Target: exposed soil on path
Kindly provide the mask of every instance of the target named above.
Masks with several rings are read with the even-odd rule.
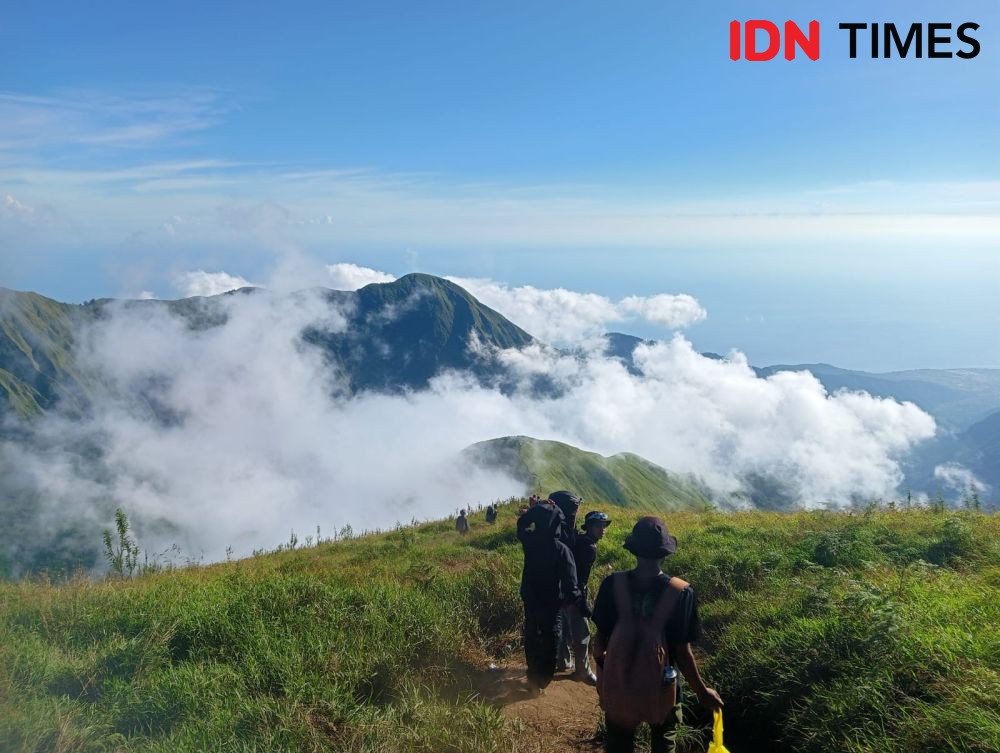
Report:
[[[508,665],[484,673],[478,690],[483,698],[502,707],[502,713],[508,718],[520,721],[524,728],[524,745],[519,749],[527,753],[593,753],[603,750],[602,744],[595,740],[599,718],[598,698],[595,688],[582,682],[575,681],[566,673],[558,673],[542,695],[534,696],[527,686],[524,666]]]

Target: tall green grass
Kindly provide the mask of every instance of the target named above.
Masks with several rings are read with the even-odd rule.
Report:
[[[473,533],[460,538],[447,520],[364,538],[122,581],[0,584],[0,751],[512,751],[520,749],[518,729],[471,691],[486,663],[520,652],[519,547],[513,534],[514,506],[505,506],[496,527],[473,515]],[[753,751],[853,752],[1000,751],[1000,635],[998,523],[991,515],[914,510],[853,515],[826,513],[677,513],[667,519],[680,544],[666,568],[692,582],[699,594],[705,631],[702,660],[705,673],[726,699],[727,742],[734,753]],[[639,511],[617,510],[592,575],[592,590],[607,571],[632,565],[621,541]]]

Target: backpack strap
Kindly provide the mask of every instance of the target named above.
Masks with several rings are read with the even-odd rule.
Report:
[[[661,596],[653,613],[651,621],[658,632],[662,632],[665,628],[668,620],[680,598],[680,593],[684,590],[674,585],[672,578],[670,583]]]

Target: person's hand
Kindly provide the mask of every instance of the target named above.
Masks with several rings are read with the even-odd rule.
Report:
[[[697,692],[698,699],[702,705],[712,710],[721,709],[724,704],[720,696],[715,689],[706,687]]]

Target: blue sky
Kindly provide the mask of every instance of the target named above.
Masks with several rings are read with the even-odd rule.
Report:
[[[7,9],[0,24],[0,284],[72,300],[149,291],[168,297],[179,274],[192,269],[220,270],[263,281],[300,254],[326,262],[349,261],[400,274],[412,269],[621,296],[667,292],[696,295],[710,315],[687,333],[704,350],[744,349],[755,363],[820,361],[873,370],[925,366],[1000,366],[1000,261],[1000,98],[1000,11],[993,2],[715,3],[373,2],[362,3],[45,3]],[[978,22],[982,51],[975,60],[850,60],[841,21]],[[758,18],[822,23],[820,61],[731,62],[728,57],[728,21]]]

